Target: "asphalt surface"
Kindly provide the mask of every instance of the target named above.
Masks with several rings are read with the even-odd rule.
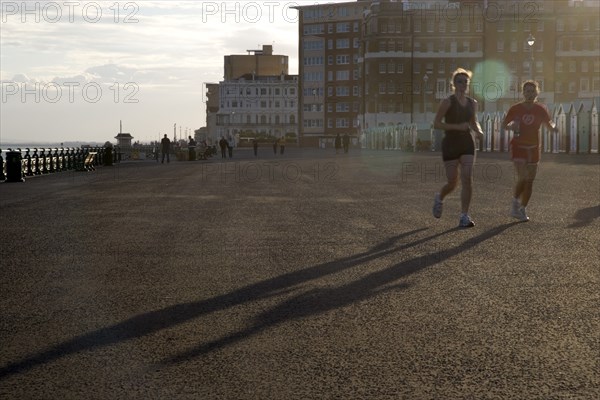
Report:
[[[442,219],[431,217],[433,194],[445,183],[440,154],[353,150],[349,155],[335,155],[333,151],[288,149],[283,157],[261,147],[258,160],[247,150],[237,150],[234,159],[159,164],[143,161],[98,168],[95,172],[67,172],[28,179],[25,183],[0,184],[0,399],[579,399],[597,399],[600,395],[600,157],[596,155],[543,155],[529,210],[531,222],[519,224],[508,215],[514,176],[507,155],[479,153],[475,173],[475,190],[471,211],[476,227],[458,230],[459,191],[446,198]]]

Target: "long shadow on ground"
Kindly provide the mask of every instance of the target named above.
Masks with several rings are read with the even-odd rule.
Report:
[[[456,228],[404,244],[396,244],[401,240],[423,232],[428,228],[421,228],[394,236],[362,253],[292,272],[243,287],[230,293],[203,300],[179,304],[136,316],[114,325],[76,337],[19,361],[9,363],[0,369],[0,379],[26,371],[38,365],[43,365],[72,354],[150,335],[214,312],[223,310],[245,303],[280,295],[301,284],[366,264],[371,261],[433,240],[456,230]],[[511,223],[491,229],[452,248],[406,260],[383,270],[374,272],[359,280],[333,289],[309,291],[287,300],[258,316],[253,326],[217,340],[202,344],[164,361],[168,364],[181,361],[201,355],[236,342],[284,322],[324,312],[375,296],[385,291],[402,288],[403,284],[389,285],[404,277],[436,264],[456,255],[501,233],[516,223]]]

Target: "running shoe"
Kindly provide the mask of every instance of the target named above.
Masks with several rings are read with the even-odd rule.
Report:
[[[433,216],[436,218],[441,218],[442,215],[443,203],[440,198],[440,194],[436,193],[434,197]]]
[[[474,227],[476,225],[475,224],[468,214],[461,214],[459,222],[459,227],[464,228]]]
[[[515,213],[512,214],[514,218],[515,218],[522,222],[526,222],[529,221],[529,217],[527,215],[525,207],[522,206],[518,209],[518,213],[514,214]]]

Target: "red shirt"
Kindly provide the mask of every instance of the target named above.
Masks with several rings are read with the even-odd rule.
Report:
[[[551,121],[551,118],[545,105],[540,103],[528,103],[522,102],[512,106],[509,110],[504,120],[504,123],[508,123],[514,121],[519,123],[519,136],[515,136],[514,141],[518,144],[539,146],[541,141],[540,138],[540,126],[545,123]]]

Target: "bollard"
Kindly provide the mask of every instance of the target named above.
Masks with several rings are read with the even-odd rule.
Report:
[[[104,149],[104,155],[103,153],[104,159],[103,161],[104,165],[105,166],[113,166],[113,150],[112,146],[106,146]]]
[[[25,180],[23,176],[22,169],[22,156],[20,152],[14,151],[10,151],[6,153],[6,182],[14,183],[15,182],[24,182]]]

